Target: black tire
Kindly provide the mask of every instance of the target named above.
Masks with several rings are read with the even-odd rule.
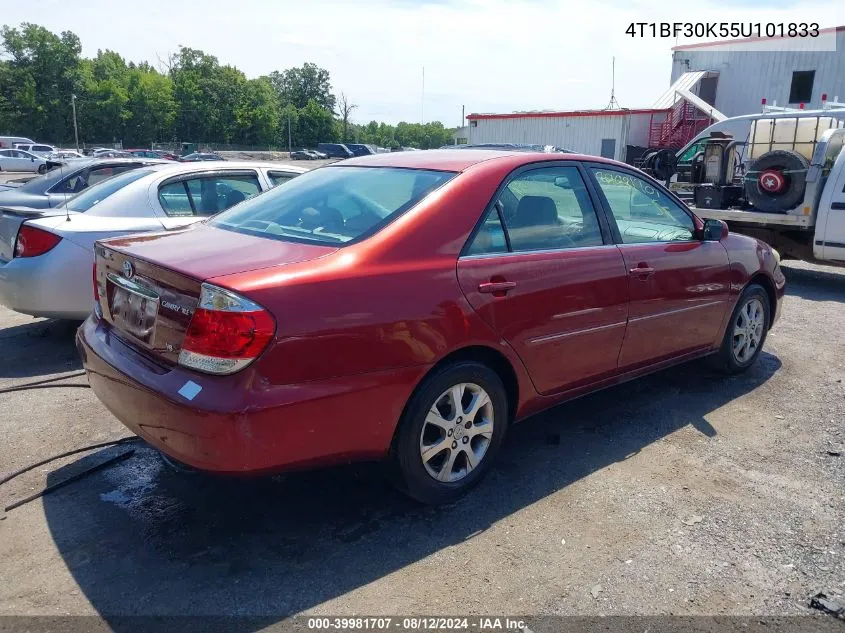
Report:
[[[45,165],[39,165],[38,169],[37,170],[38,174],[43,174],[47,172],[47,166]]]
[[[651,168],[655,179],[662,181],[668,181],[677,170],[677,159],[674,151],[667,149],[660,149],[651,158]]]
[[[766,153],[753,163],[745,177],[744,188],[746,199],[757,209],[764,212],[780,213],[796,207],[804,198],[807,172],[809,168],[809,163],[805,157],[798,153],[790,150],[775,150]],[[761,188],[759,184],[759,177],[761,173],[768,170],[777,170],[783,172],[786,182],[784,190],[775,194],[769,192]]]
[[[772,316],[770,298],[766,290],[758,284],[749,284],[740,296],[728,322],[719,351],[708,357],[708,363],[711,368],[726,374],[737,374],[743,372],[753,365],[757,360],[765,343]],[[735,329],[741,326],[742,319],[741,315],[753,301],[757,301],[762,307],[762,330],[759,334],[759,339],[751,354],[744,358],[739,358],[735,352],[735,343],[740,342],[735,337]]]
[[[392,481],[397,488],[420,502],[428,504],[441,504],[455,501],[480,481],[488,472],[505,435],[509,420],[507,393],[499,376],[486,365],[472,361],[461,361],[444,367],[426,378],[411,397],[400,421],[391,452]],[[464,475],[456,481],[439,481],[428,471],[421,454],[421,445],[427,416],[443,394],[457,384],[467,384],[479,387],[488,393],[492,409],[492,435],[480,460],[475,467],[470,470],[466,461],[466,447],[463,443],[466,426],[473,426],[471,421],[456,425],[455,431],[449,431],[449,436],[455,439],[450,447],[444,448],[444,462],[454,453],[458,455],[454,460],[455,466],[460,466],[460,460],[464,458]],[[477,445],[475,438],[470,438],[468,446]],[[450,441],[443,435],[442,441]],[[428,425],[426,432],[434,427]]]

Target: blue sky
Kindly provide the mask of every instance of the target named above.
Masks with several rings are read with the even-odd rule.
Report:
[[[23,21],[35,22],[56,31],[70,29],[81,37],[84,55],[94,55],[98,49],[114,49],[128,59],[154,61],[183,45],[199,48],[244,71],[250,78],[311,60],[330,71],[335,92],[344,91],[358,107],[352,115],[356,121],[442,120],[448,127],[460,124],[462,104],[468,113],[538,109],[584,109],[605,107],[610,97],[612,56],[616,57],[616,97],[623,107],[649,107],[669,83],[673,39],[633,38],[624,34],[630,22],[819,22],[822,27],[845,24],[845,2],[820,0],[793,2],[785,0],[701,0],[677,3],[612,0],[201,0],[148,0],[128,3],[100,0],[39,0],[35,2],[4,1],[0,22],[15,25]],[[422,66],[425,70],[425,100],[422,96]]]

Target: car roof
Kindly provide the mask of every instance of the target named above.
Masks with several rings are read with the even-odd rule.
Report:
[[[85,158],[74,160],[67,164],[63,164],[49,171],[45,174],[31,180],[20,187],[20,191],[45,191],[66,176],[76,173],[89,167],[100,165],[108,165],[119,166],[123,164],[134,164],[139,163],[143,165],[166,164],[170,162],[162,159],[147,159],[134,157],[132,158]]]
[[[211,172],[224,170],[253,169],[261,168],[270,170],[289,171],[299,173],[304,173],[311,170],[307,168],[269,161],[232,161],[194,162],[187,163],[168,161],[155,164],[155,173],[165,173],[169,175],[178,175],[186,173]]]
[[[381,153],[347,159],[334,164],[333,166],[356,166],[389,167],[424,169],[459,172],[482,162],[507,159],[516,164],[526,164],[534,162],[549,161],[586,160],[611,164],[621,164],[615,161],[595,156],[570,153],[557,153],[472,149],[440,149],[412,152],[401,152]]]

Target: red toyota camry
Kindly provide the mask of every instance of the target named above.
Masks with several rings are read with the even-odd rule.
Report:
[[[373,155],[314,170],[275,190],[245,202],[189,229],[98,242],[94,275],[95,311],[78,331],[77,342],[93,391],[124,425],[175,460],[204,470],[233,473],[271,471],[351,460],[388,458],[399,486],[418,500],[434,503],[452,500],[487,473],[509,425],[572,397],[704,355],[727,372],[740,372],[754,363],[780,308],[785,282],[773,250],[760,241],[733,234],[719,221],[703,222],[661,185],[626,165],[589,156],[471,150],[444,150]]]

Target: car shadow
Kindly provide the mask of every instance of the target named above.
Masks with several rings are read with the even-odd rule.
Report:
[[[42,376],[81,370],[82,364],[75,347],[74,335],[81,322],[49,319],[35,321],[0,329],[0,349],[2,349],[2,362],[0,362],[0,378],[21,378]]]
[[[830,301],[845,302],[845,268],[837,268],[831,267],[824,269],[817,269],[801,268],[784,265],[782,269],[787,280],[786,290],[788,294],[814,301]]]
[[[445,548],[473,537],[502,519],[611,464],[625,460],[651,444],[690,424],[708,438],[717,434],[705,416],[766,382],[781,367],[778,358],[764,352],[756,365],[742,376],[726,377],[709,372],[701,362],[695,362],[556,407],[512,428],[490,476],[460,502],[442,507],[421,506],[391,489],[379,464],[366,464],[256,479],[235,479],[171,471],[147,444],[137,443],[135,456],[44,498],[44,512],[57,549],[85,596],[115,631],[144,630],[149,621],[124,616],[139,615],[240,615],[260,618],[229,621],[227,631],[253,631],[363,586]],[[55,483],[84,467],[129,449],[126,445],[108,449],[50,473],[48,483]]]

